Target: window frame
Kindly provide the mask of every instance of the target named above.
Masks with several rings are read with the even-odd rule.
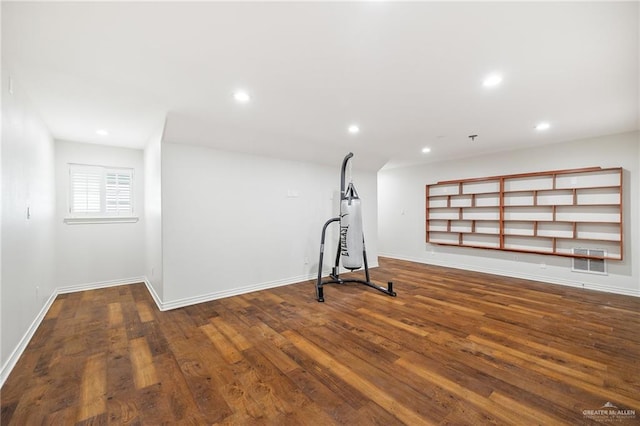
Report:
[[[66,224],[122,223],[133,223],[138,221],[135,203],[135,169],[131,167],[119,167],[90,164],[68,163],[68,178],[67,217],[63,218]],[[74,190],[74,183],[77,183],[73,176],[80,173],[94,174],[94,187],[96,180],[99,180],[99,211],[94,208],[93,211],[79,211],[75,210],[76,194]],[[109,211],[107,205],[107,199],[108,189],[107,176],[114,173],[120,175],[124,175],[129,177],[129,186],[128,184],[130,209],[123,211],[116,208],[116,211]],[[94,188],[93,200],[95,204],[95,186]]]

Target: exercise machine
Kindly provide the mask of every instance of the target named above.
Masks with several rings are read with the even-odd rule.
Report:
[[[329,284],[359,283],[375,289],[394,298],[396,294],[393,290],[393,283],[389,281],[386,288],[375,284],[370,280],[362,223],[361,201],[352,180],[346,187],[345,183],[347,166],[354,153],[348,153],[343,160],[341,171],[340,202],[340,216],[327,220],[322,229],[316,288],[316,297],[318,302],[324,302],[323,286]],[[340,234],[335,261],[328,280],[322,282],[322,271],[326,232],[329,224],[340,222]],[[344,279],[340,278],[339,271],[340,260],[342,260],[342,266],[352,272],[364,266],[365,280],[348,278]]]

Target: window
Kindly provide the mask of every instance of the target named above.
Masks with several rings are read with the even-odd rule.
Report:
[[[73,222],[73,219],[78,219],[77,222],[86,223],[90,220],[100,218],[107,222],[115,218],[131,218],[134,212],[133,207],[133,169],[73,164],[69,164],[70,193],[69,200],[69,208],[70,220],[64,220],[68,223]]]

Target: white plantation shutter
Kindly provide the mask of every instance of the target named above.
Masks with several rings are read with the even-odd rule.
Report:
[[[83,168],[77,168],[74,170],[72,169],[70,174],[71,178],[71,199],[70,212],[78,214],[99,214],[101,211],[101,198],[102,176],[102,172]]]
[[[70,193],[69,212],[74,216],[90,216],[94,217],[109,216],[129,216],[133,214],[133,169],[106,168],[101,166],[91,166],[70,164]]]
[[[112,170],[106,172],[106,214],[131,214],[132,210],[131,195],[131,185],[132,177],[130,171],[116,171]]]

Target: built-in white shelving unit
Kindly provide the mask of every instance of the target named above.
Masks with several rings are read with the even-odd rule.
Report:
[[[622,168],[605,168],[594,167],[590,168],[508,175],[441,182],[426,186],[426,239],[428,243],[556,255],[571,257],[586,257],[574,253],[574,249],[595,250],[599,253],[604,252],[604,259],[623,260]]]

